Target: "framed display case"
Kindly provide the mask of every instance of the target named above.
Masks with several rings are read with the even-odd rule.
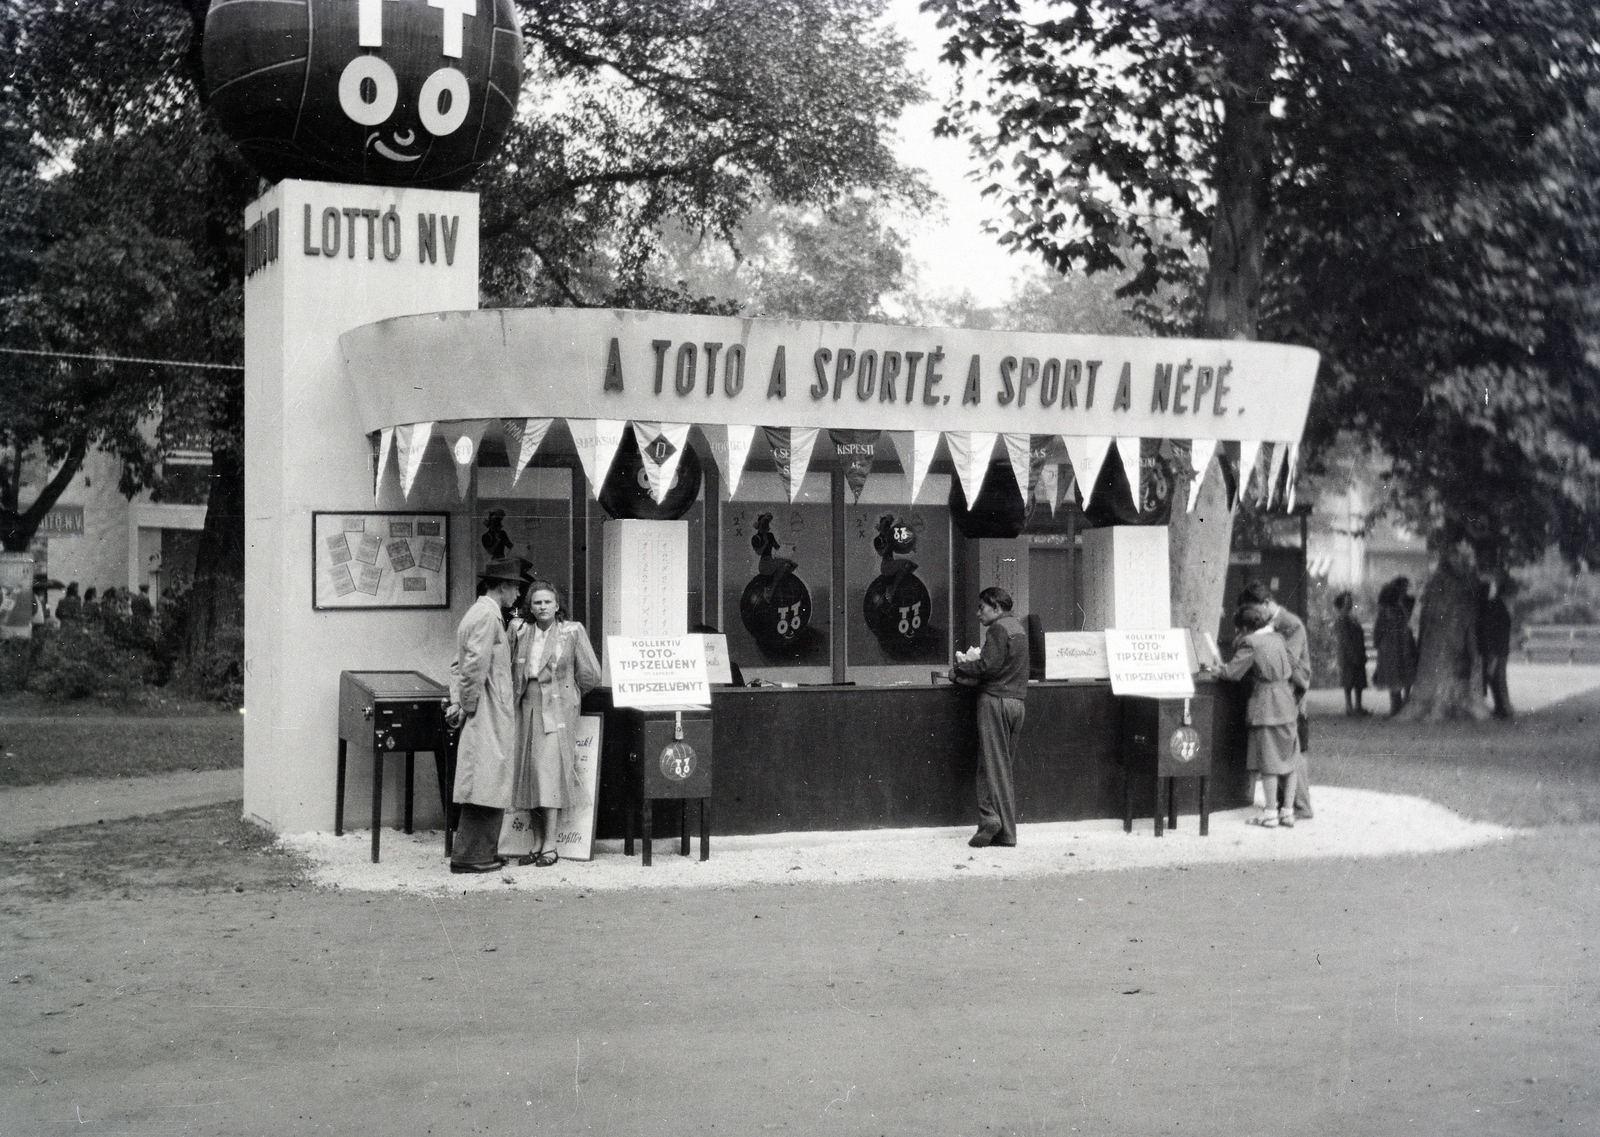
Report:
[[[406,608],[437,609],[449,607],[449,514],[440,513],[382,512],[312,513],[313,607],[317,610],[350,610]]]

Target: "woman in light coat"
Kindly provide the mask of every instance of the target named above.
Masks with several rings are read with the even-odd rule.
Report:
[[[600,668],[583,625],[565,619],[555,587],[544,580],[530,583],[524,601],[527,620],[518,633],[512,670],[518,709],[518,758],[513,807],[539,811],[541,822],[538,846],[518,863],[548,867],[557,863],[556,838],[557,813],[560,809],[584,804],[585,796],[577,775],[575,733],[581,711],[581,696],[599,684]]]

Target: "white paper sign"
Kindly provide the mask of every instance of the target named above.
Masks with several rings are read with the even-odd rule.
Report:
[[[703,641],[698,636],[640,639],[618,636],[607,636],[607,652],[614,707],[651,707],[685,705],[709,706],[711,699]]]
[[[579,718],[574,734],[576,754],[576,771],[586,804],[562,808],[557,815],[556,849],[562,859],[591,861],[595,827],[595,804],[597,793],[603,718],[597,715],[584,715]],[[514,858],[532,852],[539,840],[540,811],[527,809],[506,809],[504,813],[497,850],[499,855]]]
[[[731,685],[733,681],[727,646],[727,640],[725,634],[693,634],[688,638],[701,640],[704,650],[708,679],[711,684]]]
[[[526,809],[505,809],[503,815],[497,851],[500,856],[515,858],[531,852],[538,838],[540,821],[534,816],[538,811]]]
[[[593,856],[599,771],[603,734],[603,717],[598,715],[581,715],[574,734],[576,775],[581,787],[583,804],[561,809],[557,815],[556,849],[562,859],[590,861]]]
[[[1105,635],[1111,683],[1114,694],[1168,698],[1185,698],[1193,696],[1195,689],[1189,662],[1189,649],[1183,629],[1171,629],[1139,631],[1107,629]]]
[[[1080,632],[1045,632],[1045,676],[1046,680],[1063,679],[1108,679],[1110,675],[1106,647],[1105,633],[1101,631]]]

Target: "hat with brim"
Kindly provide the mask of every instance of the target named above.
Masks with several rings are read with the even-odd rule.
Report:
[[[478,574],[478,580],[490,586],[503,583],[519,585],[523,583],[519,559],[507,559],[490,560],[484,570]]]

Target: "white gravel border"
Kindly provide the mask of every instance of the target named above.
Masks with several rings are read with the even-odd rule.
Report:
[[[673,888],[720,888],[755,884],[1025,878],[1081,872],[1233,862],[1415,854],[1467,848],[1521,835],[1525,831],[1468,820],[1425,798],[1319,785],[1314,792],[1316,819],[1288,829],[1264,829],[1245,823],[1254,809],[1211,814],[1209,836],[1200,838],[1194,815],[1181,815],[1179,828],[1155,839],[1149,818],[1136,823],[1133,834],[1123,834],[1120,820],[1022,824],[1016,849],[971,849],[966,844],[973,827],[712,837],[710,861],[699,862],[697,837],[690,858],[678,856],[676,838],[655,841],[651,868],[623,855],[621,841],[599,841],[592,862],[563,861],[551,868],[510,866],[498,873],[459,876],[449,873],[441,833],[383,833],[380,864],[370,863],[370,832],[286,834],[280,844],[309,858],[315,885],[346,890],[442,895],[481,892],[591,892]]]

